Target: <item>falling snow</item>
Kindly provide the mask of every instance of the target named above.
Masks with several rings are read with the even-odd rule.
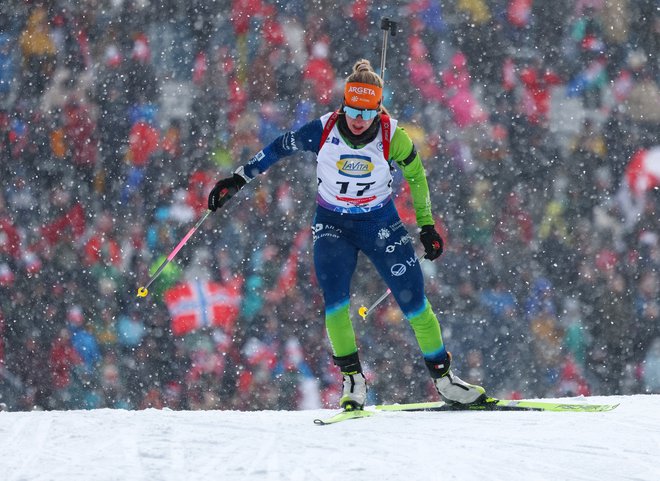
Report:
[[[413,0],[405,2],[268,0],[38,1],[2,0],[0,16],[0,406],[9,411],[104,408],[239,409],[314,409],[336,406],[340,384],[325,332],[322,297],[313,270],[310,230],[316,199],[315,158],[298,153],[272,167],[206,220],[141,299],[134,295],[205,211],[209,189],[278,136],[339,107],[345,78],[360,57],[379,67],[382,45],[381,18],[397,19],[400,30],[388,39],[384,105],[411,136],[426,168],[436,226],[447,242],[443,257],[424,266],[427,295],[442,325],[444,340],[462,377],[503,398],[660,393],[660,85],[659,4],[650,0],[573,1]],[[409,325],[389,298],[364,322],[357,314],[359,306],[372,304],[387,288],[363,256],[353,279],[351,312],[370,386],[370,402],[412,401],[436,397]],[[174,331],[175,307],[181,287],[210,295],[225,314],[205,328]],[[421,252],[409,192],[399,170],[394,170],[396,204],[417,248]]]

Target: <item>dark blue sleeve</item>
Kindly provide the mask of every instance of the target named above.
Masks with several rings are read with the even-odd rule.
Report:
[[[318,119],[304,125],[299,129],[295,131],[290,131],[278,137],[266,147],[258,153],[244,165],[244,174],[252,178],[259,174],[264,172],[272,165],[284,157],[292,154],[298,151],[309,151],[318,154],[323,128],[322,122]]]

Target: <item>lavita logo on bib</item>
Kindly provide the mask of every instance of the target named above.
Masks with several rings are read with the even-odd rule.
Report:
[[[374,169],[374,165],[371,161],[370,157],[352,154],[340,155],[340,159],[336,164],[339,174],[345,176],[355,178],[360,178],[369,177]]]

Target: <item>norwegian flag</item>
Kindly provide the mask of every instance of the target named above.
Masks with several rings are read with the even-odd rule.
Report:
[[[275,368],[278,359],[277,346],[275,343],[267,343],[255,337],[251,337],[243,346],[241,350],[242,354],[250,365],[253,366],[261,365],[271,370]]]
[[[171,317],[172,332],[176,336],[181,336],[205,327],[219,327],[227,331],[231,330],[239,314],[242,297],[240,290],[242,279],[238,279],[231,283],[223,284],[215,282],[198,280],[177,285],[165,292],[164,299]]]

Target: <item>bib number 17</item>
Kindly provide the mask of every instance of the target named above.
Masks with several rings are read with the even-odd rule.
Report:
[[[375,182],[358,182],[354,184],[359,188],[355,195],[358,197],[363,196]],[[340,187],[340,194],[347,194],[350,186],[352,182],[342,182],[338,181],[337,183]]]

